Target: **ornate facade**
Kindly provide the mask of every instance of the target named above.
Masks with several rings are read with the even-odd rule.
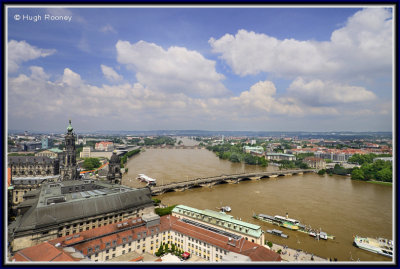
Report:
[[[8,156],[8,165],[11,169],[11,173],[12,177],[34,177],[47,176],[51,176],[59,174],[59,159],[53,159],[48,157],[30,156]]]
[[[62,159],[60,171],[61,171],[61,181],[74,180],[79,179],[79,175],[77,170],[76,157],[75,139],[75,135],[73,131],[73,127],[71,125],[71,120],[69,121],[69,125],[67,128],[67,133],[65,137],[65,150]]]
[[[108,169],[107,180],[108,180],[112,183],[117,184],[121,184],[122,175],[121,172],[120,168],[121,164],[119,156],[116,153],[116,151],[114,151],[113,154],[110,159]]]

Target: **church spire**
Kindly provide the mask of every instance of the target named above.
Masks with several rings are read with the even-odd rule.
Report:
[[[69,127],[68,125],[67,130],[69,133],[73,131],[73,128],[71,124],[71,120],[69,120]]]

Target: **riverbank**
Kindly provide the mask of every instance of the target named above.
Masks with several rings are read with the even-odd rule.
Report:
[[[284,246],[277,244],[273,244],[271,248],[270,249],[276,252],[280,251],[280,255],[283,261],[292,262],[329,262],[329,259],[324,258],[311,254],[313,253],[308,253],[302,250],[297,250]]]
[[[343,177],[350,178],[350,180],[359,182],[363,182],[375,184],[379,185],[390,186],[392,187],[393,183],[392,182],[388,182],[372,180],[363,180],[355,179],[351,179],[351,175],[345,175],[331,174],[327,174],[330,176],[334,175],[337,176]],[[323,176],[322,174],[321,176]]]
[[[374,184],[382,185],[387,186],[391,186],[392,188],[393,183],[391,182],[387,182],[377,181],[369,180],[371,181],[366,181],[366,182]]]

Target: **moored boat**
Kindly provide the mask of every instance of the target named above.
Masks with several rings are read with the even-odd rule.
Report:
[[[275,229],[271,230],[267,230],[268,233],[279,236],[284,238],[288,238],[288,235],[285,234],[284,235],[282,231]]]
[[[231,212],[231,207],[229,206],[223,206],[222,208],[221,206],[221,211],[224,212]]]
[[[329,239],[333,239],[336,237],[335,236],[327,234],[326,232],[317,232],[310,227],[312,226],[307,226],[301,223],[298,220],[289,218],[287,213],[285,217],[277,215],[273,216],[262,214],[254,214],[253,217],[260,220],[276,225],[282,227],[292,230],[302,232],[308,234],[313,237],[315,237],[318,239],[322,239],[326,240]]]
[[[388,239],[380,238],[374,239],[376,238],[354,236],[353,245],[359,248],[372,252],[383,255],[389,257],[393,257],[393,241]]]
[[[156,185],[156,179],[151,178],[147,176],[144,174],[139,174],[137,178],[142,182],[145,182],[149,185]]]

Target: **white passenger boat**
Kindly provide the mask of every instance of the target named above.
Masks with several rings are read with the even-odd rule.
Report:
[[[151,178],[147,176],[144,174],[139,174],[138,177],[139,180],[143,182],[145,182],[149,185],[156,185],[156,179]]]
[[[391,257],[393,257],[393,241],[388,239],[380,238],[374,239],[376,238],[354,236],[356,237],[354,237],[353,245],[359,248],[372,252],[386,256]]]
[[[224,212],[231,212],[231,210],[230,206],[223,206],[222,208],[221,206],[221,211]]]

